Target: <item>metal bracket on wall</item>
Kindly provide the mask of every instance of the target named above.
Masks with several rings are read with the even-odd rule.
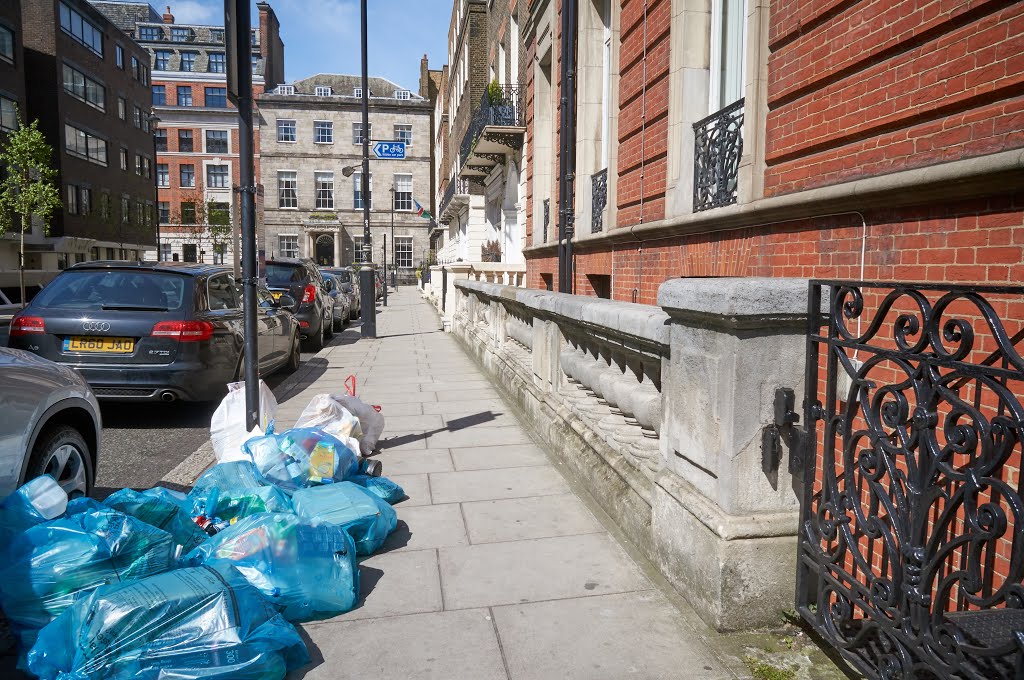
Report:
[[[808,432],[803,428],[797,426],[801,416],[795,411],[795,394],[792,388],[777,388],[774,397],[774,418],[772,423],[765,428],[762,435],[762,470],[767,476],[778,470],[782,456],[782,446],[784,441],[790,453],[789,470],[791,474],[798,475],[803,468],[804,454],[809,441]]]

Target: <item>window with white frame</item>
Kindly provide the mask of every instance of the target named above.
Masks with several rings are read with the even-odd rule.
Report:
[[[277,119],[277,142],[297,142],[296,125],[296,121],[293,119]]]
[[[278,171],[279,205],[280,208],[297,208],[297,171]]]
[[[168,243],[160,243],[160,253],[159,260],[163,262],[171,261],[172,257],[172,244]]]
[[[363,144],[363,128],[361,122],[356,122],[352,124],[352,130],[353,144]],[[369,123],[367,128],[368,132],[368,137],[372,140],[372,123]]]
[[[226,70],[226,57],[225,53],[211,52],[208,55],[208,72],[215,73],[224,73]]]
[[[716,0],[712,5],[712,34],[710,101],[710,111],[717,111],[743,98],[745,49],[746,0]]]
[[[398,211],[411,211],[413,208],[413,176],[410,174],[394,174],[395,202],[394,210]]]
[[[206,153],[228,153],[228,130],[205,130],[206,148]]]
[[[395,93],[395,98],[401,100],[407,100],[411,99],[411,92],[408,90],[397,90]]]
[[[354,209],[363,209],[362,174],[360,171],[352,175],[353,183],[353,205]],[[373,193],[372,178],[372,174],[371,172],[368,180],[370,197],[370,207],[372,210],[372,197]]]
[[[354,88],[353,92],[353,96],[357,98],[362,98],[362,88]]]
[[[397,267],[402,268],[412,268],[413,264],[413,237],[409,236],[399,236],[395,238],[395,259]]]
[[[394,129],[394,139],[397,141],[404,142],[407,146],[411,146],[413,142],[413,126],[410,124],[395,124]]]
[[[172,54],[172,52],[168,50],[154,50],[154,69],[164,71],[169,70],[169,65]]]
[[[325,97],[332,95],[332,88],[328,86],[317,86],[315,89],[315,96]]]
[[[169,165],[166,163],[157,163],[157,187],[170,187],[169,178]]]
[[[207,188],[228,188],[230,185],[229,165],[207,165]]]
[[[299,256],[298,249],[298,235],[281,234],[278,238],[279,240],[279,249],[281,257],[292,258],[296,258]]]
[[[318,144],[333,144],[333,122],[329,121],[314,121],[314,142]]]
[[[181,51],[181,61],[180,70],[183,71],[189,72],[193,71],[197,59],[200,53],[193,51]]]
[[[288,95],[295,95],[295,90],[294,86],[290,85],[278,85],[275,90],[275,94]]]
[[[318,209],[334,209],[334,172],[314,172],[316,195],[316,202],[315,207]]]
[[[365,258],[363,246],[364,244],[364,240],[362,236],[356,236],[354,239],[354,244],[353,263],[360,263],[364,262]]]

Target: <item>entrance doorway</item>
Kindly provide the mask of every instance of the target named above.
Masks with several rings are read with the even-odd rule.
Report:
[[[315,261],[320,266],[335,266],[338,264],[334,262],[334,237],[329,234],[323,234],[318,236],[315,242]]]

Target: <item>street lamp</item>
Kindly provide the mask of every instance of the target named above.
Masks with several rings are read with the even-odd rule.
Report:
[[[395,188],[393,183],[390,192],[391,190],[391,241],[393,269],[392,276],[392,284],[395,288],[397,293],[397,251],[394,230],[395,208]],[[385,279],[385,291],[387,287],[387,282]],[[385,270],[385,276],[388,274]]]
[[[146,118],[153,141],[153,158],[151,170],[154,182],[155,200],[155,206],[157,210],[156,231],[156,238],[157,252],[156,259],[159,263],[161,259],[161,253],[159,207],[159,178],[157,170],[157,134],[156,136],[157,125],[161,119],[152,113]]]

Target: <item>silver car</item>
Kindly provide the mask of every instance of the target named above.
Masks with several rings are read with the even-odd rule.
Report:
[[[52,475],[70,496],[88,495],[92,492],[101,439],[102,424],[99,406],[93,392],[82,376],[75,371],[28,352],[9,348],[0,348],[0,498],[8,495],[25,482],[43,474]]]

